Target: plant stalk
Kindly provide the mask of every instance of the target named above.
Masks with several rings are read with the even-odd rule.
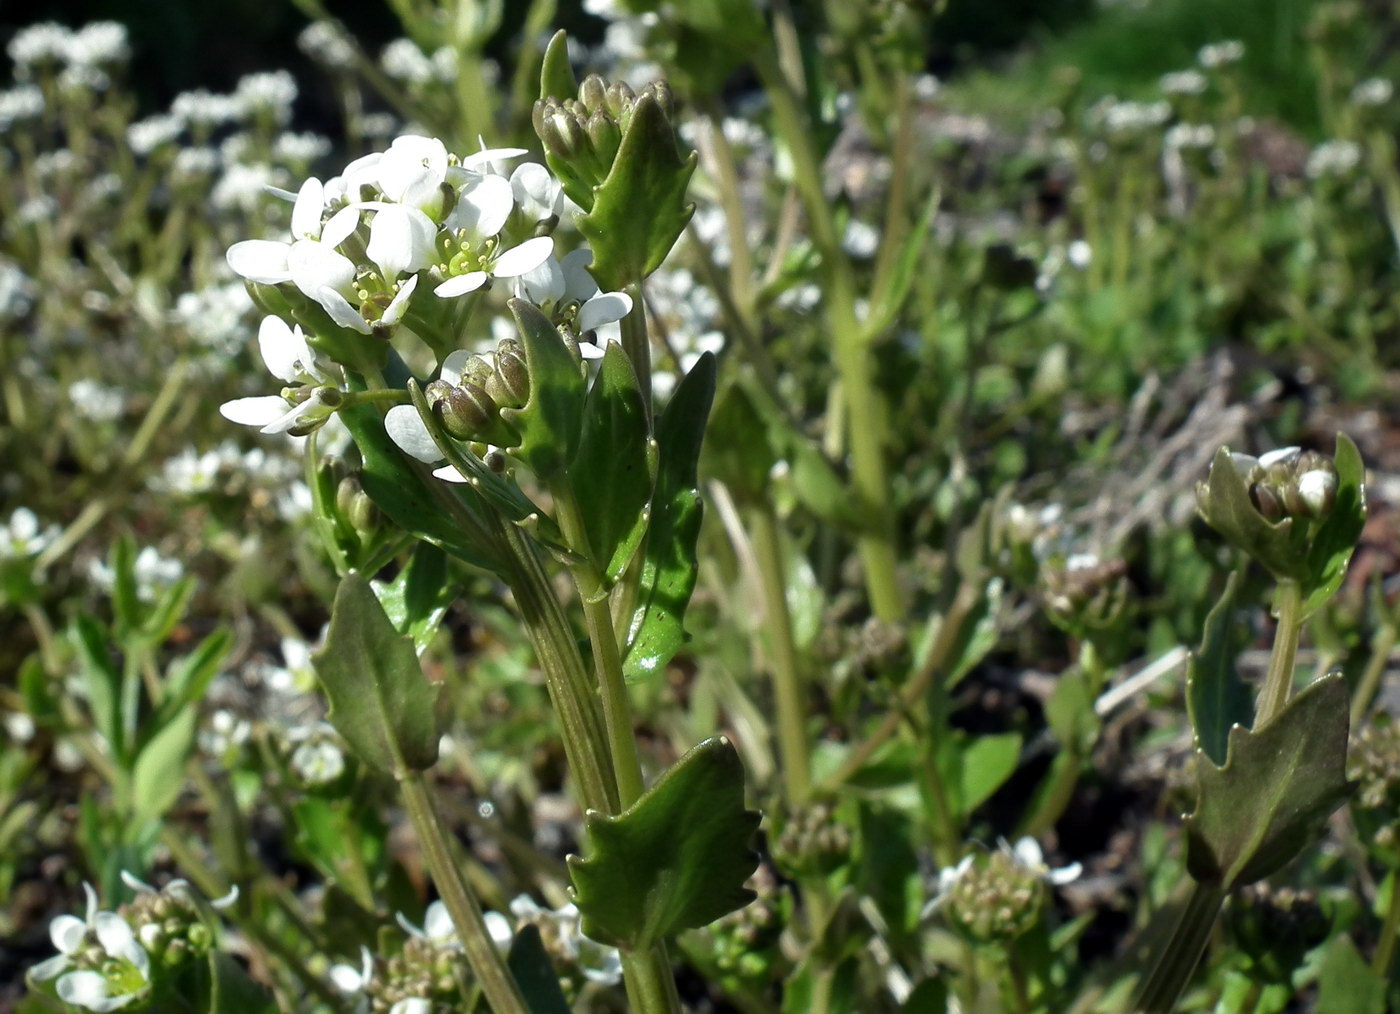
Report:
[[[1389,975],[1395,952],[1398,932],[1400,932],[1400,873],[1393,873],[1391,879],[1391,888],[1388,904],[1380,938],[1372,960],[1371,968],[1375,975],[1389,982]]]
[[[1133,1010],[1138,1014],[1172,1014],[1202,955],[1227,892],[1217,884],[1197,883],[1183,909],[1174,932],[1142,989]]]
[[[406,809],[412,822],[429,871],[448,910],[469,964],[491,1007],[498,1014],[530,1014],[529,1008],[506,964],[505,959],[492,940],[479,903],[450,853],[444,831],[423,774],[417,770],[399,773],[399,782]]]
[[[1275,601],[1277,625],[1268,667],[1255,718],[1254,729],[1258,730],[1277,717],[1291,697],[1295,675],[1296,659],[1302,624],[1302,595],[1298,581],[1284,580],[1278,583]]]

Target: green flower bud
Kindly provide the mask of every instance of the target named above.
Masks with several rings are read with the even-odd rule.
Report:
[[[503,399],[493,393],[497,401],[516,409],[523,406],[529,401],[530,385],[528,366],[523,353],[518,344],[512,340],[500,342],[496,354],[496,376],[499,380],[506,397]]]
[[[1007,942],[1020,936],[1034,926],[1039,917],[1044,893],[1041,875],[1019,863],[1003,849],[978,855],[959,876],[951,888],[946,901],[949,920],[960,931],[975,941],[984,943]]]
[[[589,114],[605,111],[607,107],[607,84],[598,74],[591,74],[582,81],[578,90],[578,101]]]

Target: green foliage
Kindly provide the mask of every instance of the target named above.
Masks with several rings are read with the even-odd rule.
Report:
[[[392,775],[430,767],[437,761],[439,730],[435,710],[439,688],[428,682],[423,675],[412,640],[398,633],[365,578],[351,573],[340,582],[324,647],[314,658],[317,674],[332,708],[328,718],[363,762]]]
[[[1188,667],[1186,697],[1197,748],[1216,766],[1225,766],[1230,729],[1236,725],[1247,728],[1252,725],[1253,706],[1250,694],[1237,672],[1235,658],[1238,649],[1237,598],[1241,575],[1232,572],[1223,593],[1207,618],[1200,648],[1192,654]]]
[[[1327,816],[1344,803],[1355,787],[1345,776],[1349,696],[1343,675],[1324,676],[1299,693],[1271,722],[1253,731],[1236,725],[1229,732],[1227,762],[1218,768],[1204,756],[1198,757],[1198,796],[1196,809],[1186,820],[1189,870],[1196,880],[1232,888],[1255,882],[1280,869],[1320,835]]]
[[[696,469],[715,388],[715,361],[709,354],[702,357],[684,378],[657,423],[656,436],[658,451],[657,478],[642,563],[637,602],[628,628],[623,658],[624,670],[630,682],[658,674],[686,640],[682,620],[697,578],[696,545],[699,535],[703,506],[697,483]]]
[[[587,399],[578,450],[569,468],[587,532],[590,547],[600,570],[609,581],[616,580],[632,559],[647,529],[649,504],[657,469],[657,448],[649,432],[648,416],[632,365],[618,344],[608,346]]]
[[[616,289],[640,281],[659,267],[694,213],[695,205],[686,201],[687,186],[698,162],[695,152],[681,158],[670,119],[655,96],[645,93],[636,100],[613,165],[604,180],[594,190],[590,210],[577,221],[579,230],[594,250],[593,274],[602,287]]]
[[[501,415],[521,433],[521,443],[514,453],[542,479],[547,479],[566,466],[575,456],[580,438],[586,397],[585,378],[580,364],[549,319],[534,304],[517,298],[509,303],[522,340],[529,371],[530,397],[521,409],[504,408]]]
[[[744,806],[744,768],[732,743],[722,737],[708,740],[689,751],[629,808],[614,816],[590,812],[585,822],[588,844],[584,858],[571,857],[570,870],[586,935],[637,953],[681,930],[702,926],[746,904],[754,895],[743,886],[759,860],[748,844],[761,818]]]

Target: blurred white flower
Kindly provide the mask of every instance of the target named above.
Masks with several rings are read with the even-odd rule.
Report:
[[[42,529],[38,519],[32,510],[20,506],[12,514],[7,524],[0,527],[0,560],[24,559],[39,554],[58,538],[60,530],[56,524]]]
[[[63,914],[50,923],[50,936],[59,954],[35,967],[30,974],[38,982],[56,978],[55,992],[65,1003],[97,1012],[118,1010],[142,999],[150,989],[150,958],[126,920],[116,913],[98,910],[96,894],[86,883],[87,911],[85,920]],[[93,943],[104,956],[100,971],[73,967]]]
[[[322,722],[311,726],[302,726],[290,730],[287,735],[288,742],[293,745],[289,766],[305,784],[312,786],[326,785],[343,775],[346,765],[344,754],[334,730],[329,724]]]
[[[1353,89],[1350,96],[1352,104],[1361,107],[1377,107],[1387,104],[1394,95],[1394,85],[1389,79],[1374,77],[1359,82]]]
[[[114,21],[95,21],[87,24],[69,35],[64,48],[64,55],[71,64],[96,67],[121,63],[129,59],[130,53],[127,31],[124,25]]]
[[[1336,139],[1326,141],[1316,146],[1309,155],[1306,165],[1306,172],[1309,177],[1315,179],[1344,176],[1352,172],[1360,162],[1362,153],[1359,145],[1349,140]]]
[[[1199,95],[1205,92],[1208,84],[1206,76],[1196,69],[1187,69],[1162,75],[1159,79],[1159,88],[1165,95]]]
[[[214,93],[202,88],[177,94],[170,107],[171,115],[190,127],[205,131],[236,121],[242,114],[243,102],[233,95]]]
[[[68,390],[68,398],[77,414],[90,422],[99,423],[111,422],[120,418],[125,408],[125,393],[119,388],[105,385],[91,378],[83,378],[70,384]]]
[[[126,131],[127,142],[133,152],[139,156],[148,156],[158,149],[175,142],[179,137],[183,129],[183,122],[175,116],[162,114],[153,116],[131,124]]]
[[[457,948],[461,946],[455,927],[444,901],[436,900],[427,906],[422,927],[417,926],[408,920],[401,911],[396,913],[396,919],[399,924],[410,936],[423,940],[443,948]]]
[[[343,31],[334,23],[322,21],[310,23],[299,35],[297,41],[299,48],[310,57],[327,67],[337,69],[346,69],[353,66],[355,58],[354,47]]]
[[[1197,57],[1199,64],[1208,69],[1213,69],[1237,62],[1243,58],[1245,50],[1244,44],[1237,40],[1227,40],[1216,43],[1205,45],[1198,52]]]
[[[44,107],[44,100],[42,92],[38,87],[30,85],[22,85],[0,92],[0,131],[6,130],[13,125],[37,118],[42,114]]]
[[[14,34],[6,48],[7,54],[15,65],[16,79],[27,80],[34,68],[42,66],[55,66],[66,60],[71,32],[66,26],[51,21],[33,24],[21,29]]]
[[[294,79],[287,70],[247,74],[239,80],[235,88],[234,96],[244,116],[254,120],[265,114],[271,117],[279,126],[287,123],[291,117],[291,107],[299,92]]]
[[[144,602],[153,602],[160,593],[180,580],[184,574],[183,564],[177,559],[162,557],[154,547],[146,546],[138,553],[133,562],[133,578],[136,585],[137,597]],[[104,560],[95,557],[89,566],[89,577],[95,585],[109,593],[115,585],[115,573]]]

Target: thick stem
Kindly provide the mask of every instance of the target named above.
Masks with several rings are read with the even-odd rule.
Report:
[[[1277,587],[1275,605],[1277,624],[1273,646],[1263,688],[1259,698],[1254,727],[1260,729],[1274,719],[1284,708],[1292,694],[1295,672],[1296,658],[1302,623],[1301,617],[1302,599],[1301,588],[1296,580],[1282,580]]]
[[[549,484],[554,499],[556,519],[568,545],[581,559],[570,568],[581,599],[591,644],[620,806],[625,809],[640,797],[644,788],[640,763],[637,753],[626,684],[605,585],[596,567],[582,514],[572,484],[566,477],[560,476]]]
[[[501,953],[492,941],[481,907],[450,853],[446,837],[422,772],[413,771],[400,774],[399,781],[406,809],[412,822],[431,876],[449,912],[473,974],[483,991],[492,1009],[499,1014],[529,1014],[529,1009]]]
[[[1203,953],[1226,893],[1219,885],[1197,883],[1181,914],[1175,930],[1142,989],[1134,1009],[1137,1014],[1173,1014],[1178,1000],[1188,983]]]
[[[634,954],[624,953],[622,959],[625,983],[630,1006],[634,1014],[681,1014],[681,1007],[664,945],[656,944],[648,951]]]
[[[792,807],[801,807],[810,796],[811,784],[808,736],[806,724],[806,694],[798,664],[786,591],[778,528],[771,506],[765,503],[751,511],[750,528],[761,580],[765,611],[765,626],[769,634],[771,659],[770,663],[778,715],[778,729],[787,802]]]

